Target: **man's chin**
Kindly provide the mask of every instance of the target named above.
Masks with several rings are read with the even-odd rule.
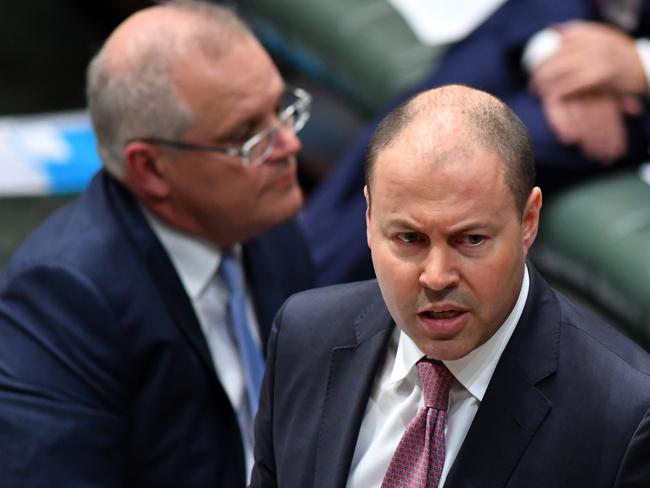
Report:
[[[430,358],[443,361],[451,361],[461,359],[468,355],[471,352],[472,348],[464,344],[457,338],[452,339],[439,339],[433,340],[429,339],[424,346],[419,348]]]
[[[296,183],[295,188],[283,195],[281,199],[276,199],[271,203],[269,203],[267,208],[272,209],[272,213],[266,217],[264,224],[260,225],[263,232],[277,225],[279,225],[295,217],[303,207],[304,199],[303,193],[299,185]]]

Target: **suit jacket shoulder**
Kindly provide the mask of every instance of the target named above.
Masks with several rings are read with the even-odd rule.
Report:
[[[533,269],[529,295],[525,309],[515,331],[502,355],[472,424],[447,479],[446,487],[482,486],[577,487],[646,486],[650,481],[650,466],[644,460],[650,453],[650,358],[645,351],[613,327],[553,291]]]
[[[344,486],[359,427],[376,370],[383,359],[386,344],[394,327],[375,280],[311,290],[292,296],[278,313],[271,334],[267,367],[256,423],[256,461],[251,486]]]
[[[308,337],[310,341],[317,336],[319,344],[332,347],[356,343],[381,328],[375,324],[365,323],[364,318],[374,311],[387,313],[376,280],[366,281],[332,286],[304,291],[291,296],[279,311],[276,320],[276,328],[288,329],[291,339],[300,342]],[[329,323],[328,327],[322,327],[322,323]],[[311,317],[307,322],[304,317]]]

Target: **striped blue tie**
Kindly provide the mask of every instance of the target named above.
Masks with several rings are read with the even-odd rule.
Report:
[[[264,371],[264,360],[261,351],[252,335],[246,312],[246,298],[244,281],[241,267],[232,252],[224,252],[219,269],[219,273],[230,293],[228,308],[230,323],[234,337],[236,341],[240,357],[244,367],[251,415],[256,415],[259,399],[259,393]]]

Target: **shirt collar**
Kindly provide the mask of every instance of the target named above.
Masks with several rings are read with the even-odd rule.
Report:
[[[443,362],[462,386],[468,390],[476,399],[481,402],[498,362],[522,314],[529,291],[529,274],[526,266],[519,295],[514,307],[504,322],[490,339],[461,359]],[[393,383],[404,380],[424,354],[407,334],[397,327],[396,332],[399,336],[394,365],[390,376],[389,383]]]
[[[169,256],[179,276],[184,288],[192,300],[196,300],[203,292],[211,281],[221,262],[223,251],[208,241],[181,231],[171,226],[142,206],[143,213]],[[237,245],[232,248],[238,257],[241,253],[241,246]]]

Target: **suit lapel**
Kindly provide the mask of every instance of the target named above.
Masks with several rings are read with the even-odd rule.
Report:
[[[444,486],[446,488],[460,487],[493,488],[505,486],[514,468],[541,424],[551,408],[547,401],[535,387],[531,386],[527,380],[515,372],[504,372],[499,378],[495,378],[488,389],[461,449],[457,456]],[[504,398],[513,399],[509,402],[504,402]]]
[[[314,488],[341,487],[346,484],[359,430],[365,411],[368,398],[378,369],[385,356],[386,346],[394,325],[378,293],[377,299],[357,320],[355,325],[356,339],[354,344],[340,346],[333,349],[330,358],[327,392],[321,419],[317,444]]]
[[[531,287],[526,306],[515,331],[498,364],[479,409],[445,483],[445,488],[469,487],[492,488],[505,486],[518,462],[553,407],[536,385],[556,372],[558,364],[559,324],[559,313],[550,289],[529,265],[531,277]]]
[[[109,176],[104,174],[104,185],[107,197],[127,235],[131,239],[142,258],[149,274],[171,316],[183,335],[189,343],[210,375],[218,382],[213,363],[204,337],[190,301],[170,260],[145,219],[132,196]]]

